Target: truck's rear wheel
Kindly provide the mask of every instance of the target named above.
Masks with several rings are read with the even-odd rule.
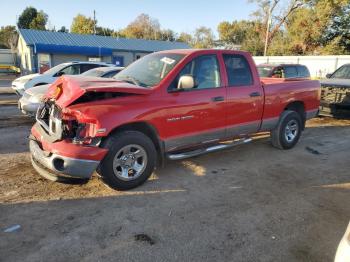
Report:
[[[126,190],[134,188],[144,183],[152,173],[155,167],[157,153],[154,145],[151,139],[142,133],[137,131],[125,131],[116,134],[108,138],[102,146],[109,149],[108,153],[101,163],[99,168],[99,172],[104,182],[112,188],[120,190]]]
[[[291,149],[296,145],[299,140],[302,130],[303,125],[302,124],[302,120],[300,114],[294,111],[286,110],[282,114],[278,123],[277,127],[271,131],[271,141],[273,146],[282,149]]]

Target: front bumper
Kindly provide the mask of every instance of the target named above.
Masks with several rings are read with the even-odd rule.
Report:
[[[72,178],[89,179],[101,161],[80,159],[72,158],[63,156],[58,154],[47,152],[41,149],[38,142],[34,140],[30,140],[29,144],[32,162],[33,166],[39,174],[43,176],[48,179],[56,181],[59,180],[60,177],[65,178],[65,177]]]

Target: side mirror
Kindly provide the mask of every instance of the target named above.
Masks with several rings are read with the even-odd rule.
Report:
[[[326,73],[326,78],[331,78],[332,74],[328,73],[327,75]]]
[[[195,81],[192,75],[185,75],[181,76],[178,82],[177,90],[178,89],[189,89],[194,88],[195,84]]]
[[[57,77],[64,75],[66,73],[62,71],[58,72],[57,71],[56,76],[59,76]]]

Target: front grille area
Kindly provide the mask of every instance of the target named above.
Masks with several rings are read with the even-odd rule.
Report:
[[[331,104],[346,104],[350,105],[350,90],[349,88],[333,87],[322,87],[321,92],[321,100],[326,103]]]
[[[50,136],[54,136],[56,140],[58,140],[62,139],[62,114],[60,108],[59,108],[52,102],[45,102],[38,110],[37,112],[36,119],[43,128]]]
[[[321,99],[320,108],[321,114],[328,115],[339,118],[350,118],[350,88],[342,87],[326,86],[322,86],[321,91]]]

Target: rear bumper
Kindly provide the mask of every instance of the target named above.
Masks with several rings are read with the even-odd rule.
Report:
[[[51,180],[58,180],[59,177],[69,177],[74,178],[87,179],[91,177],[93,173],[96,169],[100,162],[101,161],[79,159],[66,157],[58,154],[48,153],[41,149],[37,141],[31,139],[29,144],[32,161],[33,166],[39,174]]]

